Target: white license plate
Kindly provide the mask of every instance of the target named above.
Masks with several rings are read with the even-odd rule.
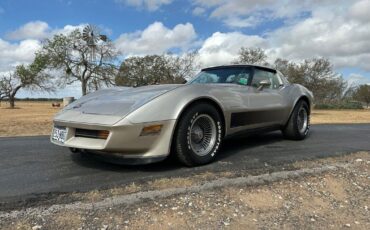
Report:
[[[67,131],[65,127],[59,127],[55,126],[53,130],[52,137],[52,139],[58,142],[63,143],[65,142]]]

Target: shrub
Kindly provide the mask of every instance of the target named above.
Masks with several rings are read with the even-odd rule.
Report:
[[[315,104],[314,107],[316,109],[363,109],[363,107],[361,103],[360,102],[350,101],[352,102],[348,102],[332,103],[333,104],[325,103]]]

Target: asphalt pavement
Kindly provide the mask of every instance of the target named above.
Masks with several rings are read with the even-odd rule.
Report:
[[[112,187],[137,182],[166,177],[185,176],[203,172],[210,172],[231,171],[236,172],[246,170],[252,171],[268,165],[282,165],[295,161],[327,157],[365,150],[370,151],[370,124],[350,124],[346,125],[312,125],[310,137],[302,141],[292,141],[284,140],[280,132],[275,132],[264,134],[240,137],[234,138],[226,141],[217,159],[214,163],[202,167],[190,168],[184,167],[174,161],[167,161],[150,165],[138,166],[131,166],[115,165],[103,162],[95,158],[71,153],[67,149],[50,144],[48,136],[0,138],[0,202],[36,197],[45,194],[85,191]]]

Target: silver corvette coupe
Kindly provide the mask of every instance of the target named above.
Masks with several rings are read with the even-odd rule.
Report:
[[[285,77],[277,70],[265,67],[253,65],[232,65],[212,67],[204,69],[192,80],[186,84],[156,85],[137,87],[119,87],[100,90],[83,97],[67,106],[54,117],[54,126],[51,136],[51,142],[61,146],[68,147],[74,152],[84,152],[98,155],[130,164],[144,164],[162,160],[171,154],[175,154],[180,161],[188,166],[192,166],[204,164],[211,162],[217,154],[224,138],[246,132],[281,130],[284,137],[296,140],[304,139],[308,134],[310,126],[310,113],[313,97],[312,93],[301,85],[289,83]]]

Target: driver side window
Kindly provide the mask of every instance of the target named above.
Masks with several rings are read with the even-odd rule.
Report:
[[[198,78],[193,81],[193,83],[205,84],[206,83],[217,83],[219,82],[219,78],[216,74],[206,73],[201,73],[201,74]]]
[[[249,72],[248,74],[244,72],[234,75],[231,75],[226,78],[225,82],[227,83],[231,83],[243,85],[247,85],[249,77]]]
[[[259,83],[264,80],[266,80],[271,83],[270,84],[269,88],[272,89],[277,89],[279,88],[281,84],[278,78],[274,72],[259,69],[255,69],[254,74],[252,81],[252,86],[257,88],[261,85]]]

